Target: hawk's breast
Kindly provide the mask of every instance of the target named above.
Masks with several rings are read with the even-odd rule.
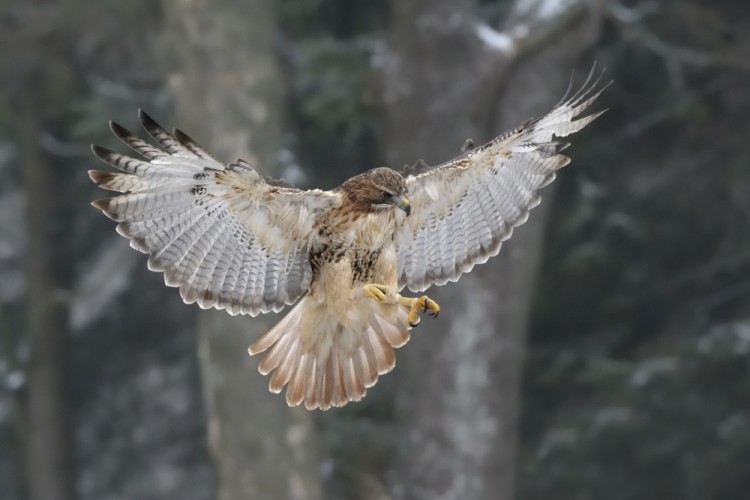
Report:
[[[397,270],[395,264],[395,250],[394,243],[397,227],[403,221],[393,209],[369,213],[352,214],[344,212],[332,213],[318,229],[318,244],[309,252],[314,275],[313,281],[327,275],[330,267],[335,267],[338,274],[345,271],[351,287],[368,283],[386,283],[395,280]],[[394,249],[387,256],[383,254],[386,248]],[[342,282],[342,276],[337,276],[336,282]]]

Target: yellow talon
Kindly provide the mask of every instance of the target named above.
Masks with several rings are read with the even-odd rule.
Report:
[[[434,301],[425,295],[418,298],[409,298],[401,297],[402,302],[410,307],[408,315],[408,321],[410,326],[414,327],[418,325],[420,321],[420,315],[426,312],[433,317],[437,317],[440,310],[439,305]]]
[[[366,295],[372,298],[378,302],[384,301],[387,295],[388,290],[384,285],[374,284],[369,284],[364,286],[364,290]]]
[[[378,284],[368,284],[363,287],[365,295],[379,302],[383,302],[387,300],[390,302],[395,300],[400,304],[409,307],[408,320],[410,326],[414,327],[419,324],[421,314],[426,313],[433,317],[437,317],[441,307],[434,301],[425,295],[416,298],[404,297],[395,292],[384,285]]]

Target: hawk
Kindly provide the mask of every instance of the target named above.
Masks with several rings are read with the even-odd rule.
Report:
[[[122,172],[91,170],[88,175],[97,186],[122,194],[91,203],[118,224],[117,232],[130,239],[130,246],[149,255],[148,268],[163,273],[167,286],[178,287],[184,302],[254,316],[295,304],[286,316],[248,348],[251,355],[264,353],[258,371],[270,376],[269,389],[276,394],[286,388],[286,403],[324,410],[361,399],[373,384],[396,365],[394,349],[405,345],[423,313],[437,316],[440,306],[425,295],[409,297],[400,294],[405,287],[416,293],[454,280],[494,255],[540,201],[539,193],[571,159],[559,153],[569,144],[558,139],[581,130],[604,111],[579,117],[603,91],[591,74],[581,89],[546,114],[436,167],[420,163],[404,175],[385,166],[354,176],[333,190],[302,190],[264,176],[243,160],[223,165],[179,129],[170,134],[140,110],[140,122],[159,147],[140,139],[116,123],[110,122],[111,131],[141,158],[134,158],[94,145],[93,154]]]

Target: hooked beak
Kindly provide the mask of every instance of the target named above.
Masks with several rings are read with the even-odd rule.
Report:
[[[411,212],[411,205],[409,199],[405,196],[407,195],[402,195],[396,199],[396,201],[395,205],[406,213],[407,216],[409,216]]]

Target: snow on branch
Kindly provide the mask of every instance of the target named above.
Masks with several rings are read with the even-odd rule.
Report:
[[[516,40],[519,36],[513,36],[508,33],[496,30],[485,23],[479,21],[475,29],[475,33],[480,40],[489,48],[510,56],[516,52]],[[525,31],[528,31],[528,27],[524,25],[517,25],[516,28],[525,28]]]
[[[486,47],[508,59],[517,58],[529,52],[557,35],[567,27],[585,11],[590,2],[586,0],[517,0],[509,16],[508,22],[509,28],[503,31],[497,30],[482,22],[478,22],[473,32]]]

